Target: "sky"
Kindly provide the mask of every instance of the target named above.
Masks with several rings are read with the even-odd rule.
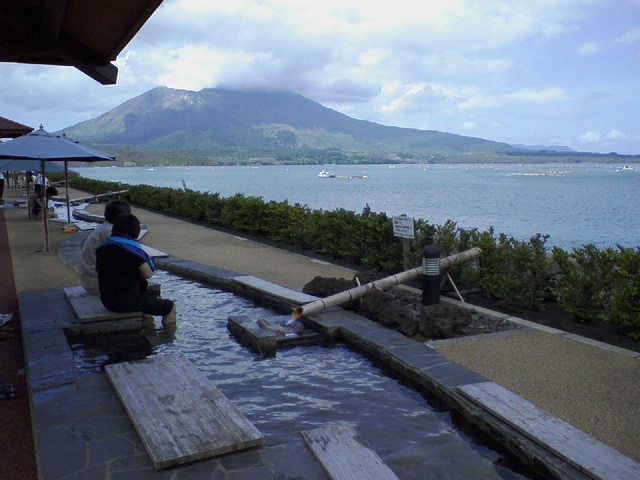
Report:
[[[74,68],[0,63],[0,115],[36,128],[41,123],[47,131],[57,131],[98,116],[128,100],[158,86],[197,91],[213,87],[295,92],[351,117],[389,125],[447,132],[514,144],[564,146],[580,151],[640,155],[640,0],[405,0],[383,1],[347,0],[235,0],[231,2],[204,0],[166,0],[115,60],[119,71],[117,85],[103,86]]]

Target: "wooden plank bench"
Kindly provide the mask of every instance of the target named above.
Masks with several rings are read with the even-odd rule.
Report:
[[[119,313],[113,312],[105,308],[98,295],[91,295],[86,292],[82,286],[65,287],[65,293],[77,317],[81,323],[88,323],[126,319],[137,318],[142,319],[142,312],[129,312]]]
[[[640,478],[640,464],[567,423],[539,409],[533,404],[494,382],[485,382],[456,387],[460,393],[507,423],[524,435],[551,451],[592,478],[606,480],[628,480]]]
[[[367,444],[365,440],[348,424],[339,424],[301,432],[306,443],[332,480],[397,480],[398,478],[393,472]]]
[[[108,365],[106,371],[146,448],[156,468],[160,469],[264,444],[264,436],[183,354],[150,357],[140,361]]]

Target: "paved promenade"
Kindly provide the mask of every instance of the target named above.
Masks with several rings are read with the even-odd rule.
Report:
[[[433,343],[434,348],[446,358],[507,388],[544,410],[558,417],[631,458],[640,462],[640,354],[609,347],[552,329],[540,328]],[[354,271],[338,266],[250,241],[239,237],[139,209],[133,211],[150,229],[143,242],[173,256],[259,278],[298,291],[315,276],[352,278]],[[76,273],[61,262],[57,255],[59,245],[70,237],[55,224],[51,224],[50,233],[51,252],[44,253],[41,222],[28,220],[25,209],[5,209],[16,290],[20,292],[78,285]],[[90,207],[93,213],[102,214],[101,207]],[[82,192],[71,192],[72,198],[83,196]]]

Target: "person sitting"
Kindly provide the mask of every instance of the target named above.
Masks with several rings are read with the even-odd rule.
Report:
[[[122,200],[114,200],[106,204],[104,211],[105,222],[96,227],[93,231],[81,244],[81,255],[78,267],[78,271],[80,282],[85,291],[92,295],[99,295],[98,280],[96,270],[96,250],[111,234],[113,223],[120,213],[131,213],[131,209],[128,203]]]
[[[38,218],[42,218],[44,215],[44,204],[45,202],[43,198],[41,186],[39,183],[34,186],[34,191],[36,194],[32,204],[32,215]],[[58,195],[58,190],[54,187],[47,187],[45,191],[47,210],[47,217],[52,218],[57,218],[57,216],[52,210],[48,208],[48,201],[49,197]]]
[[[109,310],[120,313],[126,312],[139,311],[149,315],[162,315],[162,324],[166,330],[176,330],[176,308],[173,301],[153,296],[146,292],[148,280],[153,274],[155,267],[151,259],[136,240],[140,233],[140,221],[135,215],[128,213],[122,213],[115,219],[110,237],[99,246],[96,251],[96,264],[100,297],[103,305]]]

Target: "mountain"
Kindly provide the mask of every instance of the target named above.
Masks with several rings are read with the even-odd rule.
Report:
[[[513,144],[511,145],[517,149],[526,150],[530,150],[544,152],[566,152],[564,153],[576,152],[576,151],[566,146],[559,146],[555,145],[551,146],[535,145]]]
[[[295,93],[258,91],[244,91],[216,88],[204,89],[198,92],[158,87],[130,100],[95,118],[70,127],[64,130],[71,138],[99,146],[132,146],[138,149],[161,152],[211,156],[219,155],[221,151],[233,151],[239,149],[281,150],[326,149],[338,149],[352,152],[422,154],[440,155],[478,153],[501,154],[515,151],[511,145],[483,139],[435,131],[386,126],[352,118]]]

